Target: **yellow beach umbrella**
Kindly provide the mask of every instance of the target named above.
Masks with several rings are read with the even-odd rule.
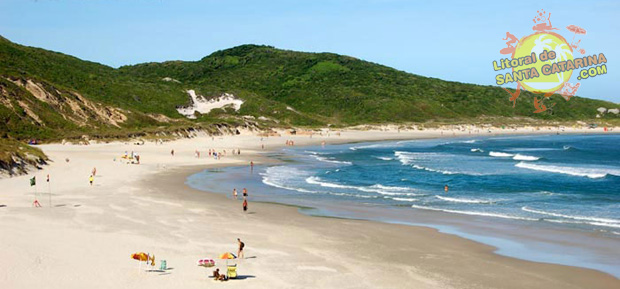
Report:
[[[219,259],[235,259],[236,257],[233,253],[228,252],[221,254],[219,257]]]

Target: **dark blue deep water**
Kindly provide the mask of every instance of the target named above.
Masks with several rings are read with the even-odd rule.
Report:
[[[496,218],[509,218],[570,224],[620,234],[620,135],[589,135],[585,136],[533,136],[406,141],[326,147],[315,147],[289,150],[289,154],[296,154],[301,163],[296,165],[279,165],[270,167],[261,173],[264,184],[289,191],[286,193],[356,202],[370,202],[392,206],[408,205],[413,209],[439,210],[456,214],[480,215]],[[446,184],[449,188],[448,192],[443,191]]]

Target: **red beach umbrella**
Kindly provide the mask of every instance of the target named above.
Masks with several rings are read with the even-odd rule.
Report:
[[[570,31],[575,33],[576,34],[583,34],[583,35],[587,34],[587,31],[585,29],[575,25],[570,25],[565,28]]]
[[[570,25],[566,27],[566,29],[574,33],[573,40],[572,38],[571,44],[571,46],[574,41],[574,39],[577,33],[578,34],[586,35],[587,33],[586,29],[580,27],[575,25]]]

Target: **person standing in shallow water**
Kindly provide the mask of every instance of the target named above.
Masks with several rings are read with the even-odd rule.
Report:
[[[233,197],[236,201],[238,195],[237,192],[236,188],[234,188],[233,191]]]

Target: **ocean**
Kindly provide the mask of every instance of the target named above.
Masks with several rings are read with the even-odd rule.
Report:
[[[398,141],[287,148],[270,155],[281,161],[277,164],[255,167],[253,171],[246,167],[206,170],[188,178],[188,185],[200,189],[230,194],[233,188],[248,187],[252,201],[268,201],[312,207],[301,211],[306,214],[376,220],[386,222],[428,226],[496,246],[499,253],[531,260],[594,268],[620,276],[620,262],[611,259],[608,251],[620,252],[620,135],[538,135],[532,136],[480,137]],[[564,254],[567,248],[580,254]]]

